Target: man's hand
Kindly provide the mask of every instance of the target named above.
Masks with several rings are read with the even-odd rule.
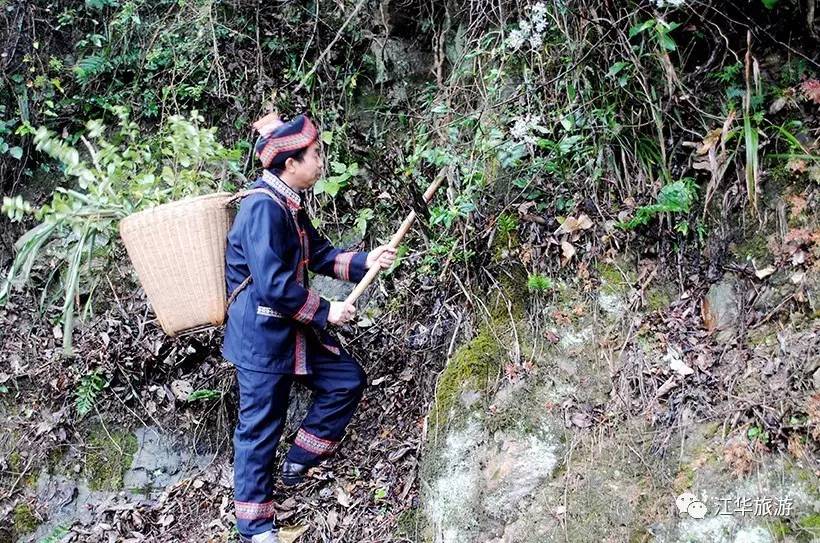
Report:
[[[328,316],[328,321],[332,324],[338,325],[348,321],[354,318],[356,310],[355,306],[348,303],[331,301]]]
[[[385,269],[390,267],[396,259],[396,249],[392,248],[387,245],[382,245],[369,252],[366,261],[366,268],[369,269],[375,265],[377,265]]]

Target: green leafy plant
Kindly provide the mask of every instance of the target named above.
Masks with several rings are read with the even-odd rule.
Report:
[[[551,278],[547,276],[540,274],[531,274],[528,278],[527,284],[530,291],[537,292],[544,292],[549,290],[553,288],[554,284]]]
[[[518,225],[518,221],[515,215],[504,213],[499,215],[496,226],[500,234],[506,236],[517,229]]]
[[[71,355],[74,312],[82,289],[87,294],[86,307],[90,304],[95,285],[103,278],[102,272],[109,263],[119,239],[118,221],[131,213],[162,203],[233,187],[226,179],[231,175],[238,175],[240,152],[224,148],[216,139],[215,128],[199,128],[203,119],[195,110],[189,117],[171,116],[156,135],[144,135],[130,119],[126,108],[111,108],[118,120],[118,127],[111,131],[100,118],[86,122],[87,133],[77,136],[84,146],[84,154],[44,127],[37,128],[34,138],[36,148],[53,158],[60,164],[69,184],[56,189],[50,203],[36,209],[17,197],[4,199],[3,212],[16,221],[26,214],[32,215],[41,222],[15,242],[16,255],[6,278],[0,287],[0,306],[7,301],[12,288],[21,286],[27,281],[37,260],[48,261],[49,279],[59,277],[59,291],[63,296],[61,315],[63,327],[63,350]]]
[[[396,254],[396,258],[391,266],[382,272],[381,271],[382,275],[389,275],[393,273],[401,264],[404,258],[409,251],[409,247],[406,245],[400,245],[397,249]]]
[[[645,225],[655,216],[661,213],[687,213],[696,196],[696,186],[693,179],[688,177],[664,186],[658,195],[656,203],[638,208],[633,218],[628,221],[617,223],[618,227],[626,230],[635,228],[641,225]]]
[[[91,411],[99,395],[107,384],[105,377],[96,370],[83,376],[75,392],[75,405],[77,412],[80,417],[84,417],[87,413]]]
[[[40,540],[39,543],[57,543],[66,535],[67,535],[69,530],[67,526],[63,524],[59,524],[61,525],[56,526],[48,536]]]
[[[732,64],[727,65],[720,70],[709,74],[710,77],[724,83],[731,83],[737,80],[741,72],[743,67],[742,63],[737,62]]]
[[[358,231],[363,238],[366,233],[368,222],[373,219],[374,215],[374,211],[370,208],[362,208],[358,213],[355,222],[355,226]]]
[[[6,107],[0,103],[0,155],[7,154],[13,158],[20,160],[23,154],[23,149],[18,146],[10,146],[6,138],[11,134],[13,127],[17,124],[17,119],[11,119],[7,120],[3,118],[6,112]]]
[[[19,222],[26,216],[34,212],[33,206],[19,195],[15,197],[4,196],[3,199],[2,206],[0,206],[0,212],[8,216],[12,222]]]
[[[460,240],[450,236],[445,235],[440,238],[433,241],[427,253],[422,260],[419,272],[423,275],[427,274],[436,269],[440,269],[449,258],[458,262],[467,262],[476,255],[473,250],[463,248]]]
[[[315,194],[328,193],[331,197],[335,197],[341,189],[347,185],[350,178],[359,174],[359,168],[357,163],[346,164],[334,161],[330,164],[333,175],[329,177],[321,179],[315,184],[313,190]]]
[[[191,402],[199,400],[209,400],[218,399],[222,397],[222,393],[220,391],[209,389],[201,389],[192,392],[187,397],[186,401]]]
[[[681,25],[679,23],[671,22],[667,22],[660,19],[651,19],[630,28],[629,33],[629,37],[631,38],[648,30],[654,30],[654,34],[659,44],[666,50],[673,51],[676,49],[676,42],[669,34]]]
[[[435,206],[430,211],[430,222],[431,226],[442,224],[449,229],[455,220],[461,217],[466,217],[476,209],[475,203],[471,200],[470,195],[462,193],[458,195],[455,201],[452,205],[446,207],[442,206]]]
[[[607,73],[607,77],[616,79],[620,87],[625,87],[630,77],[628,69],[624,74],[624,69],[630,66],[629,62],[619,61],[613,64],[609,69]]]
[[[374,501],[378,502],[383,500],[386,499],[388,493],[387,488],[383,487],[379,487],[374,490]]]
[[[750,441],[758,440],[765,444],[769,444],[769,432],[765,431],[759,426],[751,426],[747,431],[747,436]]]

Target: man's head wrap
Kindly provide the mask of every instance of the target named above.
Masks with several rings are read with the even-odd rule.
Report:
[[[316,127],[306,115],[300,115],[286,123],[282,122],[275,113],[271,113],[255,122],[253,126],[259,131],[260,135],[255,146],[255,151],[261,162],[263,167],[267,169],[273,164],[281,163],[301,150],[311,145],[318,138],[318,131]]]

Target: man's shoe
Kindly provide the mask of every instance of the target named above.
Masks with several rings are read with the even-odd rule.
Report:
[[[268,531],[261,534],[257,534],[251,538],[246,537],[240,534],[239,533],[239,537],[240,543],[279,543],[280,541],[278,535],[276,531]]]
[[[302,482],[305,474],[308,470],[309,466],[285,460],[282,467],[281,476],[282,481],[285,486],[294,486]]]

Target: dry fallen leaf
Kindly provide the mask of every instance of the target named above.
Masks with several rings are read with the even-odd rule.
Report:
[[[711,332],[717,328],[717,318],[715,314],[711,311],[710,303],[705,296],[701,301],[701,316],[706,330]]]
[[[722,128],[715,128],[707,133],[703,140],[701,144],[696,151],[697,154],[702,155],[707,153],[710,149],[714,148],[716,144],[720,141],[722,132]]]
[[[783,96],[776,98],[772,103],[769,108],[769,113],[774,114],[778,112],[783,109],[787,102],[787,98]]]
[[[278,535],[280,543],[292,543],[308,530],[308,525],[296,525],[298,526],[286,527],[281,527],[278,531]]]
[[[329,531],[333,532],[338,524],[338,514],[335,510],[328,512],[326,519]]]
[[[804,173],[807,168],[807,164],[805,160],[794,158],[788,160],[786,165],[786,169],[793,173]]]
[[[592,426],[592,421],[590,416],[584,413],[577,412],[571,415],[570,420],[572,424],[580,428],[586,428]]]
[[[794,217],[798,216],[803,213],[803,212],[807,206],[807,200],[802,196],[794,194],[796,195],[791,195],[786,198],[790,205],[791,216]]]
[[[575,255],[576,251],[573,245],[566,241],[561,241],[562,253],[563,256],[561,265],[564,265]]]
[[[801,85],[801,89],[806,99],[812,101],[816,104],[820,104],[820,80],[815,79],[804,81]]]
[[[680,375],[685,376],[694,373],[694,370],[683,362],[682,355],[679,351],[668,346],[667,353],[663,359],[669,364],[669,368]]]
[[[670,369],[683,376],[689,375],[694,373],[694,370],[679,359],[675,359],[670,362]]]
[[[772,274],[777,270],[771,265],[761,269],[755,269],[755,274],[757,278],[762,279]]]
[[[346,508],[350,507],[350,495],[341,487],[336,487],[335,493],[337,500],[339,504]]]
[[[174,380],[171,384],[171,390],[175,397],[180,401],[186,401],[192,392],[193,394],[193,388],[189,381],[183,380]]]
[[[576,218],[570,216],[566,218],[555,232],[555,234],[570,233],[580,230],[589,229],[593,224],[590,218],[586,214],[582,214]]]

